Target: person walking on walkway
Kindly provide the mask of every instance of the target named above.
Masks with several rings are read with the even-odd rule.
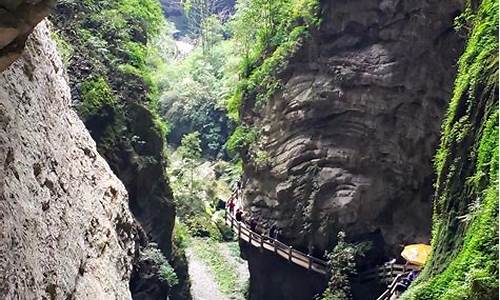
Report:
[[[258,225],[257,220],[255,217],[252,217],[250,220],[250,227],[251,231],[256,232],[257,226]]]
[[[234,197],[231,197],[229,200],[228,205],[229,211],[231,215],[234,213],[235,205],[236,205]]]
[[[407,290],[411,283],[415,280],[418,275],[418,271],[413,270],[406,275],[403,279],[394,286],[392,291],[391,292],[391,300],[398,299],[401,294],[406,290]]]
[[[282,233],[282,229],[278,227],[277,226],[277,230],[276,228],[274,239],[275,239],[279,241],[281,239]]]
[[[312,242],[309,242],[308,247],[308,254],[309,256],[313,256],[314,250],[314,246]]]
[[[235,216],[237,221],[240,222],[244,221],[243,220],[243,211],[242,213],[241,209],[237,209]]]
[[[269,230],[269,237],[271,238],[275,238],[276,230],[278,229],[276,224],[273,224]]]

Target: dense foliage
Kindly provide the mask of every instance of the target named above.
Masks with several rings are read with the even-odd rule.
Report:
[[[137,0],[103,1],[87,0],[82,3],[80,1],[66,0],[60,2],[57,7],[57,14],[53,15],[53,20],[59,30],[54,35],[71,75],[72,95],[77,108],[84,120],[91,120],[99,117],[125,114],[127,102],[131,101],[145,105],[155,114],[162,84],[157,71],[164,66],[173,51],[173,43],[169,38],[173,29],[166,21],[159,3],[154,0],[141,1]],[[158,117],[155,124],[160,125]],[[163,129],[157,128],[163,133]]]
[[[161,280],[167,282],[170,287],[176,286],[179,282],[178,278],[173,268],[161,252],[160,250],[154,247],[149,247],[142,250],[139,258],[143,261],[147,261],[152,263],[153,267],[156,271],[160,279]]]
[[[357,274],[357,263],[363,259],[372,246],[371,243],[364,242],[362,243],[351,243],[346,240],[346,235],[344,232],[340,231],[337,236],[337,242],[334,248],[326,253],[327,263],[328,261],[329,277],[328,286],[321,296],[317,296],[316,299],[321,300],[347,300],[352,299],[351,281]]]
[[[162,95],[160,106],[161,114],[170,124],[169,142],[175,145],[179,145],[183,135],[193,131],[199,131],[204,157],[224,157],[224,145],[232,127],[226,115],[224,104],[229,92],[229,87],[234,80],[235,72],[231,70],[237,63],[237,58],[229,41],[223,41],[219,31],[220,39],[210,50],[204,51],[198,47],[186,57],[179,60],[169,66],[163,75],[169,86]]]
[[[228,198],[231,192],[229,185],[231,181],[230,164],[225,162],[217,162],[203,161],[201,156],[202,152],[200,145],[200,135],[197,131],[184,136],[180,145],[175,152],[170,155],[170,161],[169,174],[171,178],[171,184],[174,194],[179,222],[179,226],[187,228],[188,235],[198,237],[207,237],[217,240],[229,239],[232,235],[224,224],[221,213],[224,207],[222,202]]]
[[[287,66],[288,60],[300,44],[311,28],[319,24],[319,20],[316,16],[319,8],[319,0],[282,0],[276,1],[254,0],[238,1],[237,11],[232,24],[234,37],[242,56],[242,62],[240,66],[240,74],[242,78],[228,106],[230,116],[235,120],[239,120],[239,111],[244,97],[251,95],[257,98],[257,102],[264,101],[274,94],[280,87],[280,83],[277,77],[278,72]]]
[[[455,83],[454,93],[443,128],[443,133],[440,148],[436,156],[435,166],[437,171],[436,192],[433,226],[433,252],[431,260],[416,285],[405,295],[403,299],[498,299],[498,293],[498,174],[498,15],[498,2],[493,0],[483,0],[478,7],[473,6],[472,0],[468,2],[468,8],[460,19],[461,25],[471,29],[466,48],[459,62],[459,70]]]
[[[254,0],[242,0],[237,3],[237,9],[231,27],[236,45],[241,56],[241,62],[239,68],[240,79],[237,86],[233,90],[232,96],[227,104],[228,116],[236,122],[240,122],[240,112],[243,107],[243,102],[248,101],[246,109],[258,108],[268,99],[281,89],[279,74],[287,65],[289,60],[307,36],[310,30],[321,22],[318,17],[319,5],[319,0],[282,0],[276,1]],[[231,151],[244,149],[251,143],[250,136],[241,134],[245,132],[249,132],[249,128],[240,128],[230,140],[229,147]]]

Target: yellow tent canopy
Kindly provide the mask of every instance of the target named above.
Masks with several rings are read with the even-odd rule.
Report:
[[[425,263],[431,251],[431,247],[430,245],[422,244],[412,244],[404,247],[404,249],[401,254],[402,257],[406,259],[409,263],[414,264],[419,266],[423,266]]]

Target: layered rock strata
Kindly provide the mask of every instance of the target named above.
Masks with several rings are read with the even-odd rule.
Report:
[[[283,231],[282,240],[318,257],[335,245],[337,232],[344,231],[350,241],[370,241],[373,247],[364,263],[374,265],[398,254],[400,244],[430,241],[432,183],[433,177],[432,160],[439,138],[441,120],[450,95],[457,57],[462,47],[462,41],[453,28],[453,21],[463,7],[461,1],[349,1],[331,0],[322,2],[322,23],[290,61],[287,68],[280,76],[284,89],[262,106],[257,106],[254,99],[245,99],[242,119],[244,123],[260,130],[259,144],[250,152],[245,153],[244,208],[268,224],[276,223]],[[272,299],[286,299],[285,293],[300,287],[288,284],[290,275],[278,268],[272,274],[282,278],[281,291]],[[269,265],[249,258],[250,269],[266,275]],[[262,278],[251,283],[251,294],[272,288]],[[259,255],[248,249],[247,256]]]

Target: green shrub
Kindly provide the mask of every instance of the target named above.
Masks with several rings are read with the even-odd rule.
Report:
[[[116,104],[116,99],[110,86],[108,82],[104,77],[101,76],[96,78],[92,79],[85,80],[81,85],[81,89],[82,103],[79,109],[80,114],[85,118],[95,115],[100,114],[103,107],[107,106],[114,107]]]
[[[124,45],[127,53],[129,57],[128,60],[132,65],[140,69],[145,69],[146,67],[146,63],[147,55],[148,55],[146,46],[140,43],[129,41]]]
[[[141,251],[140,257],[141,261],[148,261],[152,262],[155,267],[157,271],[157,274],[160,280],[165,281],[171,287],[176,286],[179,282],[178,278],[173,268],[164,256],[159,249],[158,249],[153,245],[151,245]]]
[[[188,247],[190,239],[189,230],[187,226],[183,223],[178,220],[180,219],[176,219],[175,225],[174,228],[173,241],[177,248],[181,249],[185,249]]]
[[[56,42],[57,48],[58,50],[64,65],[68,66],[72,57],[74,53],[74,50],[72,46],[64,39],[64,37],[57,32],[52,30],[51,35],[52,39]]]
[[[247,126],[239,125],[235,130],[226,143],[226,147],[229,152],[234,154],[246,148],[257,140],[257,135],[256,130]]]
[[[204,215],[191,216],[185,219],[185,224],[187,225],[189,232],[191,236],[196,237],[210,238],[217,241],[222,241],[223,239],[222,235],[217,226],[211,219],[208,215]]]
[[[171,265],[167,262],[167,263],[160,265],[159,271],[158,272],[160,280],[167,282],[167,284],[171,287],[172,287],[178,284],[179,282],[177,275],[175,271]]]
[[[225,211],[223,210],[219,210],[214,213],[212,217],[212,220],[216,225],[221,235],[222,240],[227,241],[229,241],[233,240],[234,236],[233,230],[228,226],[226,225],[225,220]]]
[[[316,298],[322,300],[347,300],[352,299],[351,282],[352,277],[356,275],[356,261],[361,257],[363,257],[371,245],[366,243],[354,244],[346,242],[344,232],[338,232],[337,244],[332,251],[328,252],[327,254],[329,273],[329,278],[328,287],[321,296]]]

